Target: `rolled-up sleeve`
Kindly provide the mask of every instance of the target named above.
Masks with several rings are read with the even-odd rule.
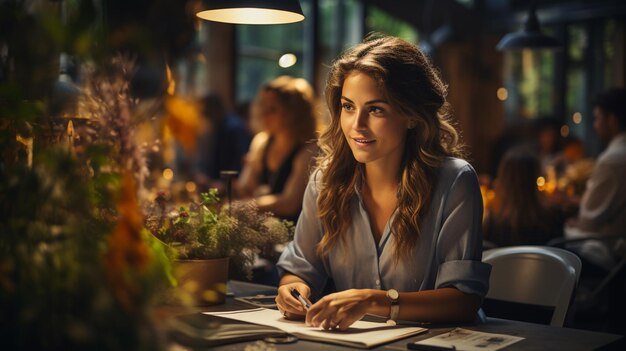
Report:
[[[475,294],[484,297],[488,291],[491,266],[482,262],[482,215],[483,209],[477,176],[470,165],[466,165],[459,172],[444,200],[444,205],[442,223],[437,242],[437,255],[439,262],[439,267],[435,284],[436,288],[454,287],[463,292]]]
[[[306,281],[314,292],[322,291],[327,281],[328,276],[323,259],[319,257],[316,251],[318,243],[320,242],[323,232],[317,209],[317,189],[316,178],[320,175],[319,171],[311,175],[304,196],[302,210],[296,225],[294,240],[288,244],[287,248],[282,254],[277,264],[278,271],[280,276],[289,273],[296,275]]]

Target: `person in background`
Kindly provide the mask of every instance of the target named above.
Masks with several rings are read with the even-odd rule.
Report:
[[[541,168],[541,175],[548,175],[549,172],[556,172],[555,163],[561,156],[561,137],[560,133],[561,123],[556,118],[550,117],[540,117],[533,123],[535,132],[537,150]]]
[[[525,144],[529,143],[530,136],[534,133],[532,124],[526,119],[518,118],[507,124],[501,134],[490,147],[490,158],[492,162],[489,167],[489,175],[491,179],[495,178],[501,161],[505,153],[511,148],[521,144]]]
[[[294,239],[283,253],[278,263],[281,279],[276,300],[278,308],[287,318],[306,318],[306,324],[316,327],[345,330],[366,314],[382,316],[391,324],[398,320],[446,322],[474,320],[488,286],[490,266],[481,262],[481,233],[482,205],[477,176],[470,164],[456,157],[461,154],[457,132],[449,121],[446,86],[424,54],[414,45],[395,37],[368,38],[348,51],[332,65],[326,88],[326,99],[331,115],[331,123],[320,138],[322,153],[317,169],[310,177]],[[338,292],[326,295],[306,310],[292,294],[294,288],[305,297],[319,298],[329,280],[333,281]]]
[[[318,151],[315,141],[316,135],[316,118],[313,105],[313,90],[305,79],[281,76],[264,85],[258,93],[252,107],[253,118],[258,118],[263,130],[254,136],[246,161],[237,185],[238,194],[242,198],[254,198],[261,210],[268,211],[281,218],[296,222],[300,213],[304,191],[307,183],[308,176]]]
[[[568,137],[564,138],[563,143],[562,161],[564,165],[562,166],[565,170],[569,166],[587,157],[586,156],[584,145],[581,139],[573,135],[569,135]]]
[[[598,95],[594,101],[594,128],[599,138],[608,143],[607,147],[598,157],[582,197],[577,217],[567,222],[565,232],[567,238],[602,237],[626,237],[626,161],[626,88],[614,88]],[[603,269],[610,270],[616,263],[610,248],[614,246],[612,242],[602,242],[593,240],[585,242],[574,249],[586,260],[592,264]]]
[[[537,187],[537,179],[540,175],[540,164],[538,156],[531,148],[522,145],[511,148],[504,156],[500,163],[494,183],[494,197],[486,209],[484,228],[484,239],[498,246],[527,245],[544,245],[551,239],[562,236],[562,231],[564,220],[558,208],[550,206]]]
[[[250,113],[251,107],[251,102],[247,100],[247,101],[242,102],[237,104],[235,108],[235,111],[240,118],[241,118],[245,125],[248,132],[252,135],[256,134],[256,133],[252,127],[251,122],[251,111]]]
[[[251,137],[243,122],[236,114],[227,112],[222,99],[218,94],[213,93],[205,96],[200,101],[202,120],[194,154],[190,158],[180,154],[180,163],[188,163],[190,178],[197,183],[199,193],[205,191],[209,188],[217,188],[224,198],[226,189],[225,182],[220,175],[220,171],[241,171],[244,157],[249,146]]]
[[[583,192],[587,181],[590,177],[593,169],[594,162],[593,158],[586,156],[584,145],[581,139],[573,135],[569,135],[563,139],[563,149],[561,155],[554,163],[558,179],[557,186],[557,190],[552,194],[551,201],[556,204],[560,205],[563,213],[568,217],[575,216],[578,210]]]

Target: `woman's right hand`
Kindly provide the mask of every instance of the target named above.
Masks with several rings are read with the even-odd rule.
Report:
[[[279,286],[277,296],[275,300],[279,311],[280,311],[286,319],[303,319],[306,315],[307,312],[298,299],[294,298],[291,293],[291,290],[295,288],[304,297],[308,299],[311,291],[308,285],[302,282],[292,282]]]

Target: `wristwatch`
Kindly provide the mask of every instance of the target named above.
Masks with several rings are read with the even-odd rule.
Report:
[[[396,325],[396,321],[399,311],[399,294],[397,290],[393,289],[389,289],[386,293],[387,298],[389,298],[391,304],[390,307],[390,312],[389,319],[385,322],[389,325]]]

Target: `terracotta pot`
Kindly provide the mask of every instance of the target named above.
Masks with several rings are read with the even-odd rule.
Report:
[[[228,270],[229,258],[222,258],[218,259],[198,260],[177,260],[175,263],[175,275],[177,280],[176,299],[185,305],[202,306],[214,305],[224,303],[226,294],[226,285],[228,277]]]

